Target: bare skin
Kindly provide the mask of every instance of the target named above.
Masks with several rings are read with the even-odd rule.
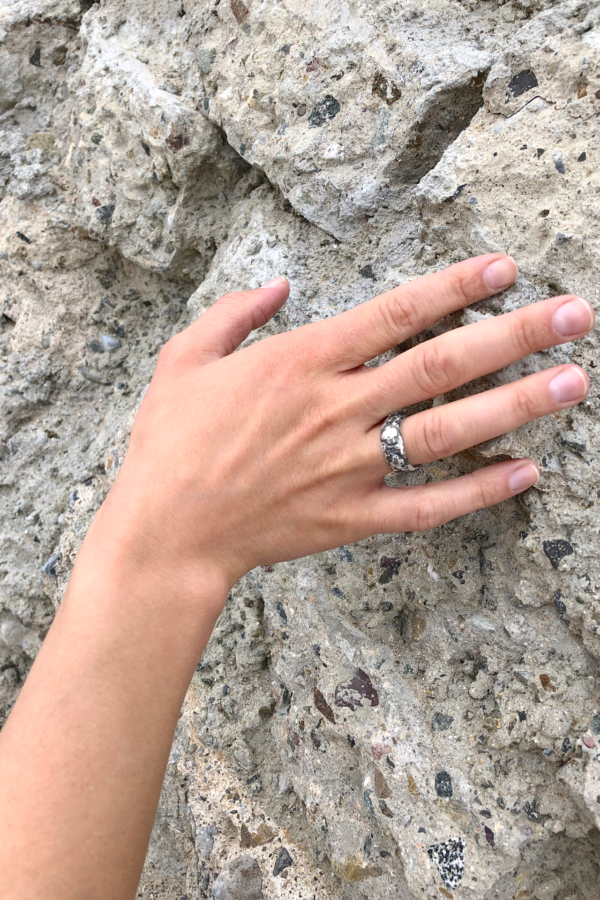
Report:
[[[288,298],[285,278],[255,291],[228,295],[165,346],[133,428],[129,450],[115,484],[88,532],[60,609],[0,739],[0,897],[9,900],[129,900],[135,896],[179,710],[196,665],[234,582],[255,566],[300,557],[380,533],[423,530],[509,498],[533,485],[540,474],[533,460],[510,460],[446,482],[392,489],[382,479],[390,472],[380,447],[379,428],[387,413],[448,391],[540,349],[578,339],[594,327],[593,311],[586,301],[566,295],[449,332],[417,346],[377,369],[363,364],[454,311],[508,287],[518,274],[514,262],[501,254],[487,254],[407,284],[335,318],[261,341],[233,353],[251,330],[266,323]],[[443,457],[582,401],[590,388],[584,371],[567,364],[478,395],[414,415],[403,423],[408,459],[415,465]]]

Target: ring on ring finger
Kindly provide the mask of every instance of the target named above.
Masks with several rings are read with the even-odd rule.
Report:
[[[407,415],[403,410],[399,410],[388,415],[381,426],[380,436],[381,446],[386,460],[393,472],[410,472],[415,470],[418,466],[411,465],[408,461],[402,436],[402,424]]]

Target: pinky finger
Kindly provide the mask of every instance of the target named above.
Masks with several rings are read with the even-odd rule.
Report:
[[[539,470],[532,460],[520,459],[495,464],[467,475],[445,481],[396,489],[383,484],[377,491],[372,511],[374,518],[372,524],[374,533],[392,533],[430,530],[460,516],[497,504],[518,494],[534,485],[539,477]]]

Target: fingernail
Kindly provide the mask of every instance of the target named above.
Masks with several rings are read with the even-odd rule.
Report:
[[[594,313],[590,304],[580,296],[565,303],[558,308],[554,314],[553,319],[553,326],[557,334],[564,336],[568,336],[588,332],[594,323]]]
[[[275,286],[287,281],[287,278],[284,276],[279,276],[271,280],[261,286],[262,288],[266,288]]]
[[[484,270],[483,277],[484,283],[490,291],[499,291],[513,284],[518,275],[518,268],[514,260],[510,257],[504,257],[492,263]]]
[[[576,367],[571,367],[564,370],[554,377],[550,383],[548,388],[550,396],[556,403],[564,403],[579,400],[583,398],[587,392],[588,388],[587,381],[582,371]]]
[[[529,463],[519,467],[510,475],[508,482],[509,489],[514,493],[519,493],[534,485],[539,480],[539,470],[533,463]]]

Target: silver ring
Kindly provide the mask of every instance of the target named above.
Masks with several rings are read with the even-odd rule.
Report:
[[[386,459],[391,469],[395,472],[407,472],[414,471],[419,466],[413,466],[408,462],[402,437],[401,430],[402,423],[406,417],[406,413],[401,409],[387,416],[382,425],[380,435],[382,449]]]

